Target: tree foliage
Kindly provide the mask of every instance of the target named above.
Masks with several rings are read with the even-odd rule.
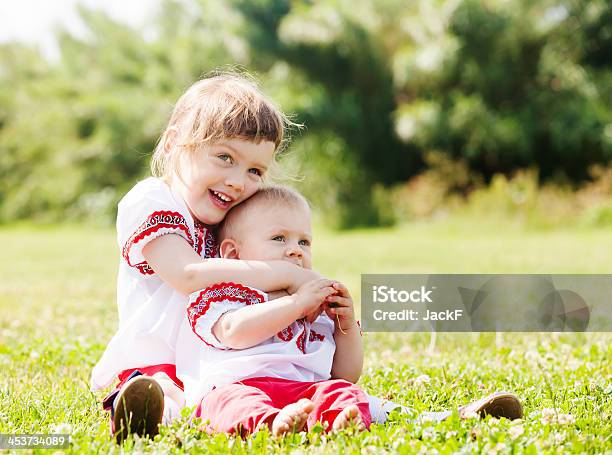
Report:
[[[419,0],[411,1],[322,0],[317,2],[280,0],[204,0],[185,2],[165,0],[146,30],[134,30],[98,12],[80,10],[89,33],[80,39],[63,32],[59,35],[60,60],[48,62],[36,50],[14,43],[0,46],[0,217],[5,220],[30,217],[56,219],[92,217],[112,219],[117,199],[138,179],[147,174],[149,156],[169,116],[171,106],[185,88],[208,71],[224,65],[237,64],[257,73],[268,93],[307,127],[305,133],[297,137],[286,162],[299,167],[304,176],[301,188],[343,226],[384,223],[389,220],[383,187],[407,180],[424,169],[431,152],[464,161],[487,181],[496,173],[510,173],[523,167],[538,167],[542,178],[563,178],[580,183],[593,163],[608,163],[612,153],[612,75],[609,58],[612,53],[612,10],[606,1],[552,0],[484,0]]]

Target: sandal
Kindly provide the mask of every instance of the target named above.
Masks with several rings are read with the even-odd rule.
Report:
[[[475,413],[481,417],[488,415],[497,418],[504,417],[511,420],[523,418],[523,411],[521,403],[517,396],[508,392],[496,392],[490,395],[464,406],[459,408],[459,417],[468,419],[471,414]]]
[[[156,380],[149,376],[140,375],[129,380],[120,390],[114,400],[111,414],[112,430],[119,445],[131,434],[136,434],[153,438],[159,431],[158,427],[162,420],[164,405],[164,395],[161,387]]]

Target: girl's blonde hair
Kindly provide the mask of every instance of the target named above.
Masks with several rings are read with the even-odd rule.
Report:
[[[286,145],[288,127],[299,126],[291,121],[275,104],[264,95],[253,80],[245,75],[233,73],[216,73],[193,84],[178,100],[172,113],[168,126],[160,138],[153,154],[151,165],[152,174],[157,177],[170,177],[179,173],[179,161],[183,151],[192,155],[203,145],[207,145],[225,139],[243,139],[257,142],[266,141],[274,142],[277,153]],[[172,129],[176,134],[176,147],[168,154],[164,149],[166,136]]]

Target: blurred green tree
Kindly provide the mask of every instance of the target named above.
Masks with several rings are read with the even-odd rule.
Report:
[[[310,138],[298,144],[297,148],[310,169],[304,172],[312,177],[314,168],[320,177],[307,178],[302,186],[319,204],[330,208],[338,225],[343,227],[361,225],[382,224],[390,220],[376,202],[373,189],[376,184],[391,184],[412,175],[421,162],[417,149],[401,142],[395,133],[393,114],[396,108],[395,92],[391,70],[381,35],[371,32],[350,13],[351,5],[346,2],[291,2],[287,0],[252,1],[236,0],[232,2],[243,15],[245,23],[244,33],[251,48],[262,57],[252,61],[252,65],[260,72],[273,72],[280,60],[290,67],[281,83],[292,85],[292,81],[302,81],[290,92],[307,94],[300,97],[304,103],[288,101],[295,111],[298,119],[306,124]],[[308,84],[315,86],[318,91],[308,88]]]
[[[135,181],[148,173],[149,156],[169,116],[174,102],[187,87],[205,73],[221,65],[239,61],[244,50],[232,48],[227,34],[216,32],[232,21],[219,13],[226,7],[222,1],[208,1],[196,15],[183,2],[165,1],[146,34],[116,22],[103,13],[80,8],[80,14],[88,30],[86,37],[77,38],[64,32],[59,35],[60,59],[55,62],[47,62],[33,50],[11,43],[0,48],[0,174],[0,219],[33,218],[48,220],[91,218],[110,221],[114,218],[116,203]]]
[[[607,2],[555,1],[436,0],[368,2],[364,0],[342,1],[234,0],[247,22],[245,30],[250,46],[265,57],[253,63],[263,72],[283,61],[288,64],[286,83],[304,91],[304,78],[320,90],[297,109],[312,133],[322,139],[299,142],[298,148],[307,167],[320,160],[319,170],[325,174],[325,190],[334,193],[341,226],[382,221],[386,208],[375,203],[375,187],[408,179],[419,171],[428,153],[442,152],[454,159],[463,159],[487,180],[497,173],[510,173],[520,168],[537,166],[543,179],[561,176],[577,182],[587,178],[590,165],[609,162],[612,153],[610,103],[611,8]],[[344,156],[353,157],[350,167]]]
[[[487,180],[497,173],[509,174],[522,167],[537,167],[543,179],[563,177],[578,183],[587,177],[591,164],[609,162],[612,152],[612,75],[612,9],[606,0],[413,0],[384,0],[373,2],[362,0],[230,0],[163,0],[157,15],[144,30],[134,30],[98,12],[80,10],[89,32],[83,39],[60,33],[60,59],[49,63],[34,50],[14,43],[0,46],[0,219],[33,218],[113,218],[116,201],[147,171],[148,158],[178,96],[188,85],[215,67],[237,63],[258,73],[267,91],[308,128],[296,141],[286,163],[300,167],[304,177],[299,187],[340,226],[389,223],[393,219],[384,188],[420,173],[432,153],[460,161]]]

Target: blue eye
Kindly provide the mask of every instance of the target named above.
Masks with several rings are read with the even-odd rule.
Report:
[[[305,246],[310,246],[310,241],[303,239],[305,240],[300,240],[299,243],[300,245]]]
[[[232,163],[232,159],[230,155],[228,154],[221,154],[217,156],[217,157],[223,161]]]
[[[262,171],[256,168],[251,168],[250,170],[249,168],[249,173],[251,173],[253,174],[261,177],[263,175]]]
[[[280,235],[278,235],[271,238],[273,239],[271,240],[275,241],[279,241],[284,242],[285,239],[284,236]]]

